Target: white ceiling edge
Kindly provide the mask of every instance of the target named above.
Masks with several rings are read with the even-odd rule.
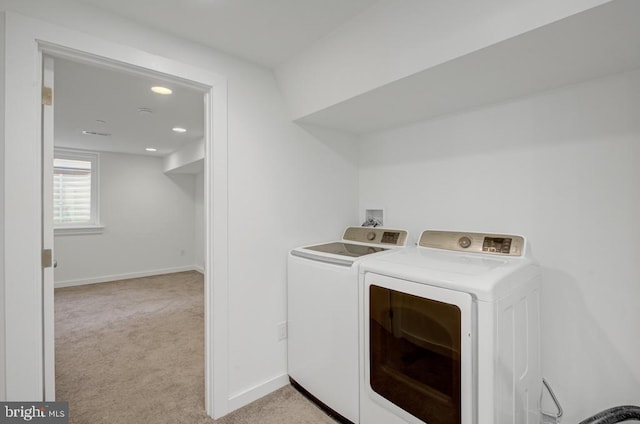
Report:
[[[640,15],[640,2],[632,0],[615,0],[466,55],[372,90],[296,120],[295,122],[316,125],[356,134],[365,134],[397,127],[451,113],[520,97],[640,67],[640,27],[636,18]]]

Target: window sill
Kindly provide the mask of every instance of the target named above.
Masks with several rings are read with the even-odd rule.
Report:
[[[79,235],[103,234],[105,227],[100,225],[88,225],[90,226],[66,227],[62,227],[54,228],[54,236]]]

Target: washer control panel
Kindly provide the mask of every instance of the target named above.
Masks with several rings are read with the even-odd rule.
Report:
[[[343,240],[353,241],[374,244],[397,246],[405,246],[408,233],[404,230],[399,230],[382,228],[362,227],[349,227],[344,231]]]
[[[522,236],[499,234],[471,233],[426,230],[422,234],[419,241],[418,246],[473,253],[485,253],[508,256],[522,256],[524,253],[525,240]]]

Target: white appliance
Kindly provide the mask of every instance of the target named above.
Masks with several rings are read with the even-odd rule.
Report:
[[[367,424],[429,423],[433,424],[536,424],[540,422],[540,400],[542,385],[540,358],[540,269],[530,255],[527,243],[523,237],[511,235],[424,231],[417,246],[362,261],[360,265],[361,363],[360,423]]]
[[[404,246],[407,239],[407,231],[380,228],[360,227],[348,227],[340,241],[302,247],[291,250],[288,259],[288,371],[292,384],[319,404],[329,413],[341,421],[359,422],[358,400],[359,396],[358,311],[358,263],[362,258],[384,254],[392,249]]]

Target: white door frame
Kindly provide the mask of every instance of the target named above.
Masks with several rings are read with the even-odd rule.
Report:
[[[53,191],[54,115],[53,104],[43,102],[42,109],[42,182],[43,186],[42,195],[42,248],[53,252],[54,242],[53,217]],[[44,401],[55,401],[55,345],[54,286],[54,266],[53,259],[55,252],[51,256],[51,265],[42,269],[43,327],[43,359]],[[50,56],[42,56],[43,63],[42,82],[43,86],[55,90],[54,83],[54,59]]]
[[[0,355],[5,376],[4,396],[7,400],[44,399],[43,336],[43,298],[41,265],[42,235],[42,186],[40,171],[42,165],[40,100],[42,53],[56,57],[69,57],[105,66],[169,77],[201,90],[205,99],[205,188],[204,198],[205,218],[205,407],[210,416],[216,418],[228,413],[228,320],[227,316],[228,270],[227,87],[226,78],[206,70],[55,25],[5,11],[5,86],[4,153],[5,183],[4,200],[4,239],[5,271],[0,284],[4,285],[5,317],[4,351]]]

